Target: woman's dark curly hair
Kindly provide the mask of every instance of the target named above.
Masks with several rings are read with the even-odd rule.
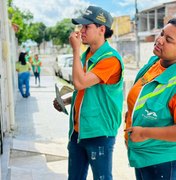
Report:
[[[19,62],[21,62],[21,65],[26,65],[26,58],[25,60],[26,53],[22,52],[21,52],[19,56]]]

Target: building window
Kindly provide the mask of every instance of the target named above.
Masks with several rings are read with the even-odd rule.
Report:
[[[165,11],[165,7],[163,7],[157,10],[157,18],[158,16],[157,21],[157,28],[159,29],[163,28],[164,24]]]
[[[155,28],[155,10],[154,12],[153,10],[149,12],[149,30],[151,30]]]

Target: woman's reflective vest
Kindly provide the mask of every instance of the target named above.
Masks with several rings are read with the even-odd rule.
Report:
[[[157,77],[152,81],[148,83],[143,86],[135,104],[132,116],[132,126],[153,127],[163,127],[170,126],[174,125],[174,120],[171,114],[169,109],[168,104],[170,100],[176,93],[176,64],[173,64],[165,70],[162,74]],[[176,142],[163,141],[159,140],[151,139],[141,142],[136,143],[131,141],[129,137],[128,144],[128,155],[129,161],[131,166],[138,168],[144,167],[165,162],[176,160]],[[148,64],[143,67],[140,71],[137,76],[136,81],[145,74],[145,73],[155,62],[159,60],[158,56],[153,56],[150,60]]]

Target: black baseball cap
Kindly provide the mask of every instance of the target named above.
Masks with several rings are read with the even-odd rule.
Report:
[[[113,19],[110,13],[100,7],[93,6],[89,6],[86,10],[84,14],[80,18],[76,18],[72,19],[72,23],[76,25],[80,24],[85,25],[96,23],[102,25],[104,25],[110,28],[111,28],[112,22],[113,24]]]

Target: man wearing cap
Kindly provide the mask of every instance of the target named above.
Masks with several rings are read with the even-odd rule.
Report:
[[[118,129],[121,123],[121,118],[123,98],[123,72],[124,66],[121,57],[117,51],[111,47],[106,39],[110,37],[113,33],[111,27],[113,19],[109,12],[106,11],[99,7],[89,6],[83,16],[72,20],[73,24],[81,24],[82,26],[79,32],[71,32],[69,39],[73,52],[73,82],[75,90],[71,98],[64,99],[65,106],[71,102],[69,139],[68,149],[69,153],[69,166],[68,168],[69,180],[85,180],[87,176],[88,166],[90,165],[92,170],[94,179],[99,180],[112,180],[112,154]],[[82,55],[80,59],[80,49],[81,43],[89,46],[87,50]],[[60,110],[56,101],[53,102],[56,109]]]

